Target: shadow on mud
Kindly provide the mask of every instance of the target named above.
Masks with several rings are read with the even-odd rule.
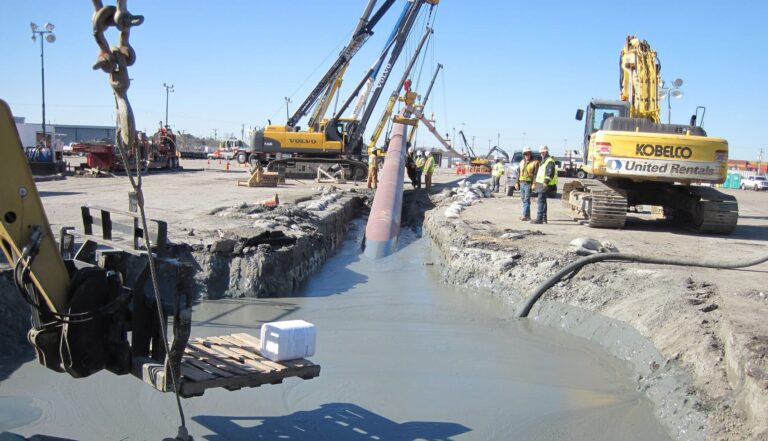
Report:
[[[276,439],[296,441],[312,441],[321,439],[347,441],[378,440],[384,441],[401,440],[445,440],[472,430],[462,425],[448,422],[425,422],[417,421],[398,423],[352,403],[328,403],[315,410],[296,412],[290,415],[274,417],[258,417],[196,416],[191,418],[215,433],[204,437],[207,441],[241,440],[269,440]]]

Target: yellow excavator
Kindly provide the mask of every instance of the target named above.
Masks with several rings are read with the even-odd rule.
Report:
[[[725,139],[708,136],[693,116],[689,124],[661,124],[660,119],[659,95],[661,67],[656,53],[646,41],[629,35],[620,56],[620,101],[592,100],[587,108],[584,138],[584,170],[596,179],[576,179],[564,185],[562,201],[575,218],[586,219],[591,227],[620,228],[624,226],[628,208],[643,205],[663,207],[665,216],[698,232],[704,233],[727,234],[734,230],[738,217],[738,207],[735,197],[716,190],[713,185],[724,182],[727,172],[728,144]],[[583,120],[585,111],[578,109],[576,120]]]

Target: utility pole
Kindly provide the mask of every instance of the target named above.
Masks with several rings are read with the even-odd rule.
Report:
[[[166,96],[165,117],[165,128],[169,127],[168,118],[169,93],[174,92],[174,85],[169,85],[163,82],[163,86],[166,90]]]
[[[214,128],[213,130],[214,134],[214,139],[216,142],[217,138],[217,129]]]
[[[241,140],[245,141],[245,134],[244,136],[245,130],[245,125],[243,122],[241,125]]]
[[[757,175],[759,176],[761,173],[761,166],[763,158],[763,148],[761,148],[757,159]]]

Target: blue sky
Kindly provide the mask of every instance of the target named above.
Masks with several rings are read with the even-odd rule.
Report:
[[[768,7],[763,1],[646,1],[630,7],[627,2],[532,2],[443,0],[436,11],[435,34],[427,52],[419,89],[424,90],[437,61],[446,66],[437,82],[426,113],[434,113],[439,131],[447,133],[463,128],[469,138],[475,137],[476,152],[484,152],[500,135],[502,148],[514,150],[525,144],[548,144],[558,152],[566,146],[579,148],[583,127],[572,115],[592,97],[612,99],[618,96],[618,54],[628,33],[647,39],[660,55],[663,79],[684,78],[684,98],[672,102],[672,122],[686,123],[698,104],[707,107],[704,127],[710,135],[728,139],[732,158],[755,160],[761,147],[768,151],[764,129],[767,117],[768,88],[764,79],[768,66],[764,52]],[[129,11],[146,16],[145,24],[132,30],[131,42],[139,57],[129,73],[133,80],[129,93],[139,129],[154,130],[165,111],[164,82],[176,86],[170,97],[170,124],[176,129],[202,136],[240,134],[243,127],[285,122],[285,96],[291,97],[293,110],[324,72],[348,38],[364,6],[364,0],[304,1],[169,1],[128,0]],[[35,123],[41,120],[39,43],[32,43],[29,22],[56,24],[57,42],[45,46],[47,120],[60,123],[107,125],[114,120],[114,103],[105,73],[90,70],[98,51],[91,35],[92,2],[84,0],[0,0],[0,51],[7,60],[0,72],[0,98],[8,101],[15,114]],[[348,69],[341,95],[346,96],[375,58],[405,0],[398,0]],[[379,103],[385,101],[401,74],[403,56]],[[419,138],[420,145],[437,145],[424,131]],[[116,43],[117,35],[112,30],[109,40]],[[368,127],[381,115],[378,110]]]

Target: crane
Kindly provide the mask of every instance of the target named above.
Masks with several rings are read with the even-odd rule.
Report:
[[[659,91],[661,66],[656,53],[646,41],[631,35],[626,40],[620,55],[620,100],[592,100],[587,107],[584,136],[584,172],[595,175],[596,179],[576,179],[564,185],[562,201],[575,218],[588,219],[590,227],[619,228],[624,226],[628,207],[640,205],[662,206],[668,218],[701,233],[727,234],[735,229],[738,217],[738,205],[735,197],[723,193],[710,186],[695,185],[723,183],[727,174],[728,144],[725,139],[709,136],[693,117],[690,124],[660,124]],[[586,113],[579,108],[575,119],[582,120]]]
[[[309,129],[304,132],[289,124],[283,126],[271,124],[253,133],[248,154],[238,155],[238,163],[250,162],[251,166],[266,165],[269,171],[282,171],[290,177],[315,176],[318,168],[335,166],[339,165],[347,171],[347,177],[362,179],[367,172],[367,164],[361,161],[362,136],[383,88],[408,39],[411,31],[416,23],[422,6],[427,4],[433,7],[440,0],[414,0],[406,3],[404,11],[395,25],[393,38],[378,57],[372,69],[389,56],[380,76],[374,87],[370,102],[359,119],[343,118],[342,115],[354,98],[360,91],[370,75],[370,71],[334,116],[327,119],[321,118],[331,100],[324,98],[314,112]],[[321,80],[305,102],[309,103],[325,90],[325,96],[330,97],[338,90],[338,74],[342,70],[332,68]],[[296,113],[297,118],[290,118],[289,123],[294,123],[312,106],[303,104]],[[370,21],[375,23],[380,15],[378,11]],[[334,65],[339,64],[339,60],[349,60],[343,55]],[[361,35],[365,35],[365,25],[363,30]],[[371,7],[369,2],[366,11]]]

